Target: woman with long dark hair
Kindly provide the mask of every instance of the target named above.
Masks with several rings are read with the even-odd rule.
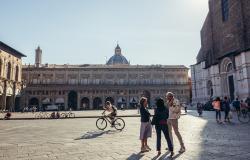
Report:
[[[161,98],[157,100],[156,104],[157,108],[155,109],[155,113],[152,122],[152,124],[155,125],[156,133],[157,142],[156,149],[157,147],[158,157],[161,153],[161,133],[162,131],[164,135],[168,145],[168,148],[171,153],[171,158],[174,154],[173,149],[173,145],[169,135],[168,125],[167,124],[167,120],[169,115],[169,111],[168,110],[164,104],[164,100]]]

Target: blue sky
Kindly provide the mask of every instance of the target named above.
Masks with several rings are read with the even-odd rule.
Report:
[[[23,63],[34,64],[35,49],[39,44],[43,51],[43,63],[58,64],[104,64],[114,53],[114,49],[118,40],[124,56],[133,64],[154,64],[173,65],[182,64],[188,66],[196,62],[196,56],[200,47],[200,30],[205,19],[208,9],[208,0],[43,0],[39,1],[31,0],[12,0],[8,1],[1,1],[0,17],[1,21],[0,40],[27,55],[27,58],[23,58]]]

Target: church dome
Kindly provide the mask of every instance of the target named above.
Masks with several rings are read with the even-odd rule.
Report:
[[[118,65],[122,64],[129,65],[129,63],[127,59],[121,54],[121,49],[119,45],[117,44],[116,48],[115,49],[115,54],[110,58],[106,64],[109,65]]]

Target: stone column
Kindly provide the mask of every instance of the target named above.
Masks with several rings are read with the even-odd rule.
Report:
[[[68,110],[68,97],[66,93],[68,92],[64,93],[66,94],[65,97],[64,110]]]
[[[80,99],[80,92],[78,92],[77,95],[77,110],[80,110],[81,101],[80,103],[81,100]]]
[[[2,105],[3,103],[3,108],[1,109],[6,110],[6,94],[3,94],[2,98],[3,96],[3,102]]]
[[[3,94],[1,95],[0,96],[0,110],[3,110],[5,105],[4,104],[4,94]]]
[[[91,109],[92,111],[93,107],[93,98],[94,97],[90,96],[89,101],[89,109]]]

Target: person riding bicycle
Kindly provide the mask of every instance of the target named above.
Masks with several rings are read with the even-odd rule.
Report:
[[[111,113],[107,115],[110,119],[111,121],[111,127],[115,126],[114,125],[114,120],[117,115],[117,108],[113,105],[112,105],[110,101],[107,101],[105,104],[104,109],[105,111],[103,112],[107,111]]]

